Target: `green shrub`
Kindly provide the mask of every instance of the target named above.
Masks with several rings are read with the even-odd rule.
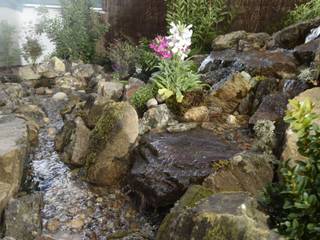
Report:
[[[97,56],[96,47],[98,42],[106,31],[107,30],[106,25],[100,18],[98,13],[92,10],[93,4],[90,0],[60,0],[62,11],[62,16],[55,18],[47,18],[47,9],[42,9],[41,13],[42,17],[40,22],[37,26],[37,33],[46,33],[51,41],[55,43],[57,56],[64,59],[77,60],[81,60],[85,62],[93,62]]]
[[[123,41],[117,40],[109,46],[107,55],[111,62],[113,70],[119,74],[120,78],[124,78],[129,76],[133,74],[134,73],[136,68],[136,64],[138,60],[138,56],[137,47],[127,41]]]
[[[43,50],[40,44],[36,38],[28,37],[26,37],[26,43],[23,44],[22,48],[23,52],[23,56],[26,61],[32,61],[30,62],[34,65],[39,57],[42,55]]]
[[[169,98],[173,95],[178,103],[182,102],[185,93],[195,90],[200,89],[204,86],[200,80],[200,76],[198,75],[194,69],[194,65],[192,61],[186,60],[188,61],[182,61],[178,59],[174,58],[172,59],[166,59],[162,60],[158,66],[159,70],[152,78],[152,80],[156,85],[158,89],[158,93],[165,99]]]
[[[286,21],[286,25],[288,25],[302,21],[308,20],[316,18],[320,16],[320,0],[311,0],[306,3],[301,5],[297,5],[295,9],[289,13]]]
[[[130,102],[135,108],[139,113],[143,113],[146,109],[146,104],[148,100],[156,96],[157,90],[157,89],[154,84],[147,84],[136,91],[133,95],[130,100]]]
[[[6,21],[0,21],[0,66],[7,66],[7,67],[14,64],[18,64],[20,61],[20,53],[21,53],[18,45],[15,41],[16,37],[16,31],[15,27],[11,25]]]
[[[160,60],[159,59],[150,48],[149,45],[149,41],[145,39],[144,39],[140,41],[137,51],[138,51],[138,62],[139,66],[143,72],[151,72],[155,70],[158,65]]]
[[[307,160],[299,161],[293,166],[287,160],[281,168],[281,176],[282,182],[274,184],[266,188],[262,203],[266,208],[270,215],[273,222],[281,234],[285,235],[290,239],[304,239],[313,240],[320,239],[320,146],[320,126],[313,123],[315,119],[320,117],[313,113],[313,104],[308,100],[304,102],[299,102],[293,99],[290,103],[291,107],[286,116],[285,121],[290,123],[291,128],[299,137],[297,144],[299,153],[303,156],[307,157]]]
[[[224,24],[230,20],[231,16],[227,9],[227,4],[226,6],[225,0],[167,0],[167,15],[166,19],[168,23],[181,21],[180,22],[189,25],[187,24],[192,24],[194,33],[193,35],[192,42],[193,53],[196,53],[210,50],[212,40],[219,34],[218,25],[224,22]]]

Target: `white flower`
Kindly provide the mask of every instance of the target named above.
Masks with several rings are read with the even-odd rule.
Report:
[[[193,34],[192,28],[192,24],[187,26],[179,22],[176,24],[172,22],[170,25],[171,27],[169,31],[170,32],[170,36],[168,38],[169,42],[169,46],[170,46],[173,53],[177,55],[183,60],[187,57],[189,52],[190,52],[190,47],[192,43],[191,39]]]

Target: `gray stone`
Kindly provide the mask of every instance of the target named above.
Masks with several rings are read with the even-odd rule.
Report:
[[[24,161],[27,155],[28,149],[28,133],[26,124],[24,120],[15,117],[11,115],[0,115],[0,182],[0,212],[2,212],[8,201],[12,196],[18,192],[23,172]]]
[[[106,97],[107,99],[118,100],[122,97],[124,89],[124,87],[123,83],[114,81],[114,82],[99,81],[98,84],[98,91],[97,89],[98,94],[102,96],[102,97]]]
[[[28,65],[26,66],[20,67],[18,71],[18,76],[23,80],[37,80],[41,78],[41,76],[37,71],[32,65]]]
[[[57,102],[62,101],[67,101],[68,99],[68,97],[66,93],[62,92],[57,92],[59,93],[54,94],[52,97],[53,100]]]
[[[33,240],[37,237],[41,235],[42,231],[42,225],[41,210],[43,203],[43,198],[41,193],[34,193],[31,195],[27,195],[10,201],[7,208],[5,210],[5,235],[18,239],[29,240]]]

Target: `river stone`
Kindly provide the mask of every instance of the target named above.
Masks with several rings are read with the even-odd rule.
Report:
[[[98,84],[98,91],[97,89],[98,94],[109,99],[118,100],[122,97],[124,88],[124,84],[118,81],[118,82],[115,81],[111,82],[103,81],[99,81]]]
[[[248,33],[244,31],[237,31],[229,33],[228,33],[224,35],[220,35],[214,39],[212,44],[212,48],[214,51],[219,50],[229,49],[244,50],[261,49],[266,48],[268,42],[270,41],[271,37],[269,34],[265,33]]]
[[[298,153],[298,148],[296,144],[298,140],[297,134],[293,132],[289,127],[286,132],[286,139],[281,158],[284,160],[286,160],[290,159],[290,163],[292,166],[295,165],[295,162],[306,159],[305,157],[301,156],[299,152]],[[314,112],[314,113],[319,114],[320,114],[320,89],[318,86],[317,88],[313,88],[305,91],[300,94],[296,97],[293,99],[300,101],[306,100],[307,99],[311,100],[314,105],[315,103]],[[320,123],[319,119],[315,122],[320,125]]]
[[[206,102],[209,109],[210,110],[218,108],[222,108],[223,112],[228,113],[233,113],[243,98],[245,98],[249,92],[252,86],[251,87],[250,81],[251,77],[247,73],[243,72],[241,73],[235,73],[231,75],[226,79],[219,82],[213,85],[213,90],[210,94],[206,99]]]
[[[300,63],[309,65],[314,59],[316,54],[317,50],[320,49],[320,38],[319,38],[305,44],[300,45],[294,48],[294,56],[298,59]]]
[[[26,123],[23,119],[17,118],[12,115],[0,115],[0,181],[0,213],[6,205],[8,201],[19,189],[23,171],[24,160],[27,156],[28,144],[28,135]]]
[[[286,108],[288,101],[287,97],[282,93],[274,93],[276,94],[271,94],[264,97],[261,104],[260,105],[257,110],[251,117],[249,121],[250,124],[255,124],[257,121],[262,120],[268,120],[278,122],[282,121],[283,117],[284,117]]]
[[[37,69],[37,70],[42,77],[46,78],[51,79],[61,76],[65,73],[65,66],[61,59],[56,58],[58,57],[53,57],[53,58],[46,62],[39,65]]]
[[[291,49],[292,49],[297,46],[304,43],[305,41],[306,36],[310,33],[310,30],[320,25],[320,18],[316,18],[316,19],[309,20],[304,22],[300,22],[298,23],[287,27],[274,34],[273,37],[275,44],[276,47]]]
[[[95,72],[93,66],[90,64],[79,64],[74,66],[73,66],[71,70],[72,71],[72,75],[77,78],[82,79],[87,79],[91,78],[94,74]]]
[[[273,179],[273,170],[272,163],[275,159],[275,157],[271,155],[264,154],[252,152],[244,152],[239,154],[238,154],[231,158],[230,161],[222,161],[215,165],[216,171],[215,173],[209,175],[204,181],[203,186],[208,188],[214,192],[220,192],[241,191],[248,192],[257,197],[259,194],[267,184],[271,183]]]
[[[52,96],[52,99],[57,102],[62,101],[67,101],[68,99],[67,94],[63,92],[58,92]]]
[[[32,193],[34,194],[24,196],[17,199],[14,199],[9,202],[8,206],[5,210],[5,235],[8,236],[16,238],[14,239],[32,240],[41,235],[42,231],[42,225],[41,210],[43,203],[43,197],[41,193]]]
[[[77,117],[73,120],[69,120],[65,121],[64,127],[57,133],[55,140],[55,147],[56,151],[60,154],[62,161],[73,166],[78,167],[84,165],[84,159],[87,153],[90,133],[90,131],[85,124],[81,117]]]
[[[23,80],[37,80],[41,78],[41,76],[37,71],[32,65],[27,65],[19,68],[18,72],[18,76]]]
[[[184,117],[183,115],[183,120],[185,120],[187,122],[204,122],[209,120],[209,111],[207,107],[205,106],[198,106],[200,107],[195,107],[191,108],[185,112]]]
[[[145,112],[139,124],[139,134],[143,135],[153,129],[154,130],[162,130],[172,121],[173,121],[174,117],[170,110],[169,109],[166,104],[161,104],[150,109],[146,112]]]
[[[39,106],[31,104],[23,104],[25,105],[20,105],[15,111],[16,114],[20,117],[28,121],[33,121],[38,125],[41,127],[45,125],[44,119],[46,118],[46,114],[44,112]]]
[[[213,172],[212,164],[219,160],[226,160],[239,151],[236,147],[223,142],[211,132],[201,129],[196,129],[187,132],[175,133],[151,133],[144,136],[139,145],[131,155],[133,165],[129,179],[131,187],[145,199],[146,203],[154,207],[170,206],[184,193],[190,184],[197,183],[201,183],[209,174]]]
[[[66,76],[63,76],[56,78],[55,82],[56,86],[60,88],[61,89],[74,89],[78,90],[81,89],[85,89],[87,85],[86,81],[84,79],[75,77],[68,75],[64,75]]]
[[[236,239],[249,240],[274,240],[281,238],[269,229],[267,223],[267,216],[258,210],[256,200],[247,193],[243,192],[232,192],[218,193],[210,196],[210,191],[198,187],[187,193],[170,212],[163,221],[157,234],[157,240],[221,240],[232,240]]]
[[[138,116],[134,108],[127,102],[110,102],[106,103],[102,114],[90,135],[88,153],[85,159],[85,163],[84,172],[88,181],[95,184],[109,186],[114,186],[119,184],[126,175],[131,164],[127,156],[131,148],[137,139],[139,130],[138,120]]]

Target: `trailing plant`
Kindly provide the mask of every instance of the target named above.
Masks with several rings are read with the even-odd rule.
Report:
[[[127,41],[123,41],[117,40],[109,46],[108,51],[108,57],[110,60],[112,65],[112,69],[119,74],[120,78],[124,78],[129,76],[133,74],[135,72],[136,68],[136,64],[138,60],[139,56],[138,55],[137,47]]]
[[[157,92],[157,89],[155,85],[153,84],[148,84],[144,86],[143,86],[135,92],[131,98],[130,97],[130,102],[135,108],[139,113],[143,113],[146,109],[147,108],[146,104],[148,100],[156,96]]]
[[[8,23],[7,21],[0,21],[0,66],[5,66],[7,67],[11,65],[16,64],[20,62],[20,56],[21,52],[18,45],[15,41],[16,37],[16,28]]]
[[[59,0],[62,8],[61,17],[52,18],[48,18],[47,9],[43,8],[40,13],[41,15],[41,20],[37,27],[37,33],[46,33],[51,41],[55,43],[56,51],[57,56],[64,59],[79,60],[86,62],[93,62],[97,56],[96,45],[103,35],[107,30],[106,23],[102,21],[98,13],[92,9],[93,5],[92,0]]]
[[[33,65],[37,62],[38,58],[42,55],[43,50],[39,42],[36,38],[30,37],[26,37],[26,42],[23,44],[22,48],[23,52],[23,56],[26,61],[30,61]]]
[[[291,129],[297,134],[298,138],[297,144],[299,153],[303,156],[308,158],[306,160],[298,161],[293,164],[289,160],[284,163],[281,168],[281,182],[273,184],[266,188],[262,201],[263,205],[271,216],[272,221],[278,229],[281,234],[285,235],[290,239],[308,239],[313,240],[320,239],[320,146],[320,126],[314,123],[314,120],[319,119],[319,115],[313,114],[314,105],[308,100],[301,102],[294,100],[290,100],[290,108],[286,113],[285,121],[290,124]]]
[[[296,5],[295,9],[293,11],[289,12],[288,16],[286,20],[286,25],[288,25],[302,21],[310,20],[316,18],[320,16],[320,0],[311,0],[306,3],[300,5]]]
[[[192,38],[193,46],[192,44],[193,53],[196,53],[210,50],[212,40],[219,34],[218,26],[223,22],[225,24],[231,19],[231,15],[228,10],[225,0],[166,0],[167,4],[167,14],[166,19],[168,24],[174,22],[180,21],[181,23],[188,24],[192,24],[194,33]]]
[[[155,83],[158,88],[158,93],[164,98],[162,99],[167,99],[171,97],[171,96],[175,96],[176,101],[181,104],[185,93],[195,90],[200,89],[204,86],[200,80],[200,77],[194,69],[195,69],[193,62],[188,60],[182,61],[176,57],[172,59],[165,59],[161,61],[158,67],[159,72],[152,77],[152,81]]]

